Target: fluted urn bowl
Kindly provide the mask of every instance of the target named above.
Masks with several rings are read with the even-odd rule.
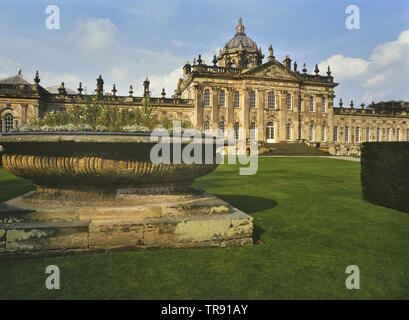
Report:
[[[144,194],[170,192],[183,190],[189,187],[194,180],[211,172],[217,167],[216,160],[216,144],[214,139],[209,137],[198,140],[181,141],[181,151],[189,144],[200,150],[202,160],[197,163],[186,163],[178,161],[179,148],[174,148],[175,140],[163,138],[162,143],[169,143],[170,157],[170,163],[161,163],[155,164],[151,159],[151,150],[158,142],[152,142],[149,133],[8,133],[0,136],[0,144],[4,149],[2,156],[3,167],[14,175],[27,179],[32,180],[37,187],[37,191],[31,197],[38,199],[87,199],[91,200],[97,197],[105,197],[116,193],[118,189]],[[214,161],[210,164],[205,164],[205,155],[210,149]],[[207,163],[209,158],[207,154]]]

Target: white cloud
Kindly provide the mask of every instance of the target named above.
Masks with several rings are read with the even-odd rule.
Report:
[[[121,81],[125,80],[128,76],[128,72],[129,73],[127,68],[115,67],[114,66],[111,70],[111,77],[113,81]]]
[[[325,70],[329,64],[336,82],[340,81],[340,86],[336,88],[337,95],[346,101],[352,99],[368,103],[381,100],[409,100],[408,83],[407,76],[409,72],[409,30],[404,30],[396,40],[379,45],[372,52],[368,60],[359,58],[345,57],[341,54],[334,55],[319,64],[321,70]]]
[[[80,46],[80,48],[87,50],[94,50],[107,48],[113,46],[116,40],[117,36],[117,28],[109,19],[95,18],[90,18],[85,21],[79,21],[78,25],[71,33],[69,37]]]
[[[343,81],[355,78],[362,75],[368,70],[369,62],[359,58],[355,58],[345,57],[341,54],[337,54],[322,62],[319,65],[320,70],[327,70],[327,66],[330,66],[332,72],[336,77],[338,81]]]

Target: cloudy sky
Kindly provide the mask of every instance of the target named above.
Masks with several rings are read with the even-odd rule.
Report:
[[[212,57],[234,34],[238,18],[242,17],[247,33],[266,53],[269,45],[273,45],[276,59],[282,61],[287,54],[301,66],[305,61],[309,72],[313,71],[315,64],[319,64],[321,73],[325,73],[327,65],[331,66],[336,81],[342,83],[336,90],[337,100],[341,97],[345,102],[354,99],[356,103],[395,99],[409,100],[409,0],[350,0],[172,0],[136,0],[130,1],[24,0],[0,0],[0,78],[16,74],[17,68],[21,67],[25,78],[31,82],[36,69],[40,71],[41,83],[44,87],[56,85],[64,81],[68,87],[76,89],[80,80],[90,93],[95,89],[96,79],[100,73],[105,81],[105,89],[110,90],[115,82],[120,94],[126,94],[131,83],[137,96],[141,94],[143,78],[150,77],[153,95],[159,95],[164,86],[169,97],[173,93],[183,65],[187,60],[191,61],[200,53],[209,64]],[[54,4],[60,9],[60,30],[50,30],[46,28],[46,7]],[[360,10],[360,29],[348,30],[345,24],[347,17],[346,8],[350,5],[357,5]]]

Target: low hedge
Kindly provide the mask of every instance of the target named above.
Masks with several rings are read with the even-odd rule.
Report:
[[[363,197],[366,201],[379,205],[395,209],[409,213],[409,142],[370,142],[362,144],[361,155],[361,178]]]

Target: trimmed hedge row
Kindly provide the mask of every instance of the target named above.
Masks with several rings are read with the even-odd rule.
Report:
[[[372,142],[362,144],[361,153],[361,180],[363,196],[364,200],[379,205],[395,209],[401,211],[409,213],[409,142]]]

